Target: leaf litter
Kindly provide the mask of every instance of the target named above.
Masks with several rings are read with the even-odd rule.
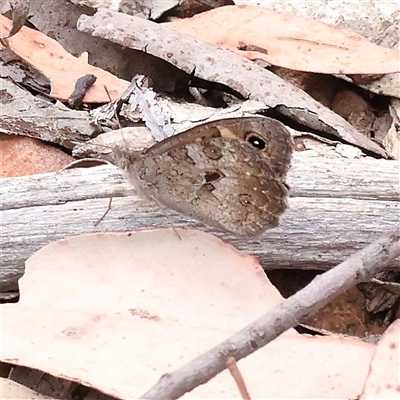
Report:
[[[139,395],[167,371],[173,369],[222,340],[282,300],[253,259],[204,234],[185,231],[183,241],[175,248],[177,237],[173,232],[156,231],[129,234],[100,234],[77,237],[53,243],[41,250],[27,261],[27,274],[21,281],[21,303],[1,306],[3,315],[9,317],[4,330],[3,361],[19,359],[17,363],[90,384],[112,394],[129,398]],[[375,346],[354,340],[333,337],[312,338],[290,331],[263,349],[239,363],[253,397],[323,397],[356,397],[361,391]],[[257,42],[252,35],[243,35],[231,45],[242,54],[272,62],[265,53],[277,46],[287,55],[298,38],[288,35],[289,39]],[[353,52],[355,43],[360,40],[366,53],[381,55],[368,68],[383,74],[383,66],[393,71],[392,52],[366,43],[353,33],[342,31],[346,49]],[[232,398],[238,394],[229,374],[224,372],[204,386],[186,396]],[[328,57],[318,56],[310,60],[298,56],[291,68],[331,72]],[[53,89],[51,96],[65,100],[70,93],[70,86],[65,86],[61,95],[54,88],[63,87],[64,73],[48,72],[46,64],[39,68],[50,75]],[[344,65],[334,63],[336,72],[349,73],[360,68],[362,58],[344,56]],[[108,101],[103,90],[89,92],[87,103]],[[45,51],[56,50],[66,64],[84,62],[85,56],[80,59],[64,58],[64,50],[45,45]],[[127,81],[111,79],[106,86],[116,85],[115,98],[127,85]],[[292,58],[274,54],[276,65],[290,65]],[[158,256],[168,251],[170,259],[154,258],[154,244],[161,246]],[[326,56],[330,46],[337,50],[338,45],[327,42],[321,47]],[[321,28],[329,38],[340,30]],[[219,26],[211,17],[206,24],[217,30]],[[276,19],[276,14],[265,12],[263,23],[268,23],[267,13]],[[316,55],[317,47],[314,41],[309,52]],[[28,45],[34,36],[28,34],[23,37]],[[38,43],[47,44],[49,39],[43,35]],[[27,60],[35,64],[27,53],[19,53]],[[48,65],[57,72],[57,61]],[[312,113],[322,108],[307,107]],[[397,371],[392,356],[390,365]],[[230,13],[226,8],[215,12]],[[21,41],[13,50],[20,51]],[[190,242],[191,249],[182,251]],[[295,25],[296,20],[285,16]],[[261,31],[256,26],[252,33]],[[84,73],[79,70],[76,79]],[[205,13],[197,18],[207,18]]]
[[[180,240],[172,229],[133,233],[106,233],[79,236],[55,242],[41,249],[27,261],[25,274],[20,283],[20,303],[1,305],[3,319],[1,361],[16,363],[87,384],[116,397],[135,398],[148,389],[161,375],[178,367],[226,338],[281,302],[282,298],[266,277],[261,267],[254,258],[243,254],[211,235],[195,231],[179,230]],[[353,397],[361,392],[375,345],[352,339],[302,336],[291,329],[269,345],[238,363],[250,392],[254,398],[274,398]],[[187,394],[187,398],[233,398],[238,393],[229,373],[225,371],[208,383]]]

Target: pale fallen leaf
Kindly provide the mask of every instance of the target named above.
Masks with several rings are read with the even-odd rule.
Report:
[[[135,233],[109,233],[78,236],[53,243],[40,250],[27,261],[25,275],[20,281],[20,303],[1,305],[3,318],[2,361],[27,366],[83,383],[115,396],[130,399],[136,398],[150,388],[162,374],[172,371],[225,339],[282,301],[281,296],[268,280],[260,266],[253,257],[243,254],[215,237],[198,231],[179,230],[180,240],[172,229]],[[238,363],[251,395],[256,398],[354,398],[361,392],[375,345],[349,339],[305,337],[290,330],[266,347]],[[229,373],[225,371],[206,384],[185,395],[186,398],[238,398],[238,391]]]
[[[235,0],[235,5],[257,5],[282,12],[286,12],[308,18],[314,18],[331,25],[347,23],[365,27],[375,32],[376,35],[387,27],[388,22],[392,22],[397,18],[398,4],[398,0],[386,0],[383,2],[356,2],[351,0],[339,1],[314,0],[311,2],[306,1],[290,0],[280,1],[282,0]]]
[[[226,48],[252,60],[261,59],[271,64],[301,71],[342,74],[382,74],[400,71],[400,52],[396,49],[385,48],[374,44],[358,34],[348,29],[335,28],[317,20],[300,17],[292,14],[279,12],[256,6],[225,6],[208,11],[187,19],[177,20],[165,24],[175,30]]]
[[[365,386],[362,394],[360,400],[371,399],[400,399],[400,319],[397,319],[386,331],[378,343],[374,354]]]
[[[51,81],[51,91],[50,96],[61,101],[66,101],[73,91],[77,80],[87,74],[92,74],[96,76],[97,80],[84,97],[84,103],[104,103],[109,101],[108,95],[105,89],[106,86],[112,99],[118,98],[128,86],[129,82],[118,78],[110,73],[94,66],[89,65],[85,57],[77,58],[66,52],[62,46],[56,41],[38,31],[29,28],[24,26],[19,32],[12,37],[6,40],[9,48],[23,60],[34,67],[46,76]],[[12,22],[4,16],[0,16],[0,35],[7,35],[10,31],[12,27]]]

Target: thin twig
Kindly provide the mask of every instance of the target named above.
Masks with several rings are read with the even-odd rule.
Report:
[[[251,324],[222,343],[196,358],[174,372],[163,375],[155,386],[139,398],[144,399],[176,399],[198,386],[207,382],[226,368],[226,357],[234,357],[235,360],[239,360],[251,354],[267,344],[287,330],[297,325],[300,318],[321,308],[340,295],[358,283],[369,281],[375,275],[382,270],[394,259],[400,256],[400,229],[383,236],[368,246],[356,253],[334,268],[315,278],[311,283]]]
[[[233,357],[228,357],[227,361],[226,362],[226,366],[235,381],[243,400],[251,400],[250,396],[246,387],[244,380],[240,371],[238,368],[236,361]]]

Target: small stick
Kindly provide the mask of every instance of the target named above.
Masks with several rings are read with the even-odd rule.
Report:
[[[400,256],[400,228],[382,236],[368,246],[357,252],[335,267],[315,278],[311,283],[253,322],[226,340],[173,372],[164,374],[154,386],[140,397],[140,399],[177,399],[198,386],[207,382],[226,368],[226,357],[234,357],[236,361],[244,358],[266,345],[287,330],[297,325],[300,318],[321,308],[352,287],[359,283],[368,281],[375,275],[383,270],[391,261]]]
[[[251,400],[250,396],[246,387],[244,380],[240,371],[238,368],[236,361],[234,357],[228,357],[226,362],[225,364],[227,368],[231,374],[238,388],[243,400]]]

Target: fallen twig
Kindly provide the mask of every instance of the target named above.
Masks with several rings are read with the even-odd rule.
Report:
[[[207,382],[226,368],[227,358],[232,357],[237,361],[251,354],[270,342],[288,329],[297,325],[300,318],[319,309],[344,292],[358,283],[368,281],[379,272],[383,270],[390,261],[400,256],[400,229],[383,236],[368,246],[356,253],[334,268],[317,277],[307,286],[292,296],[232,337],[173,372],[163,375],[155,386],[141,396],[141,399],[176,399],[198,386]]]
[[[238,388],[240,393],[243,400],[251,400],[250,396],[246,387],[246,385],[243,378],[241,373],[237,366],[236,360],[232,357],[228,357],[227,361],[226,362],[226,366],[230,372]]]

